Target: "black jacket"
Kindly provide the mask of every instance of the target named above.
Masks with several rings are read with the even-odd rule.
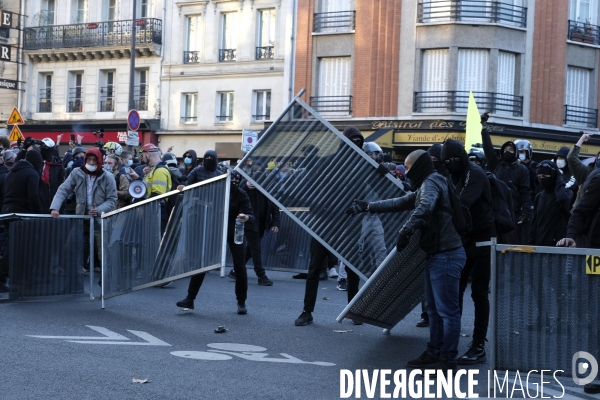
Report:
[[[528,163],[524,163],[520,164],[527,168],[529,172],[530,184],[530,188],[532,196],[532,202],[535,201],[535,198],[538,193],[543,190],[540,186],[538,177],[537,176],[537,169],[538,163],[532,160],[531,159]]]
[[[191,171],[187,176],[187,185],[189,185],[209,179],[218,176],[223,173],[217,168],[213,171],[207,171],[204,166],[198,166]],[[218,164],[217,152],[210,150],[205,153],[205,157],[208,155],[212,155]]]
[[[581,200],[572,213],[567,228],[567,237],[575,240],[581,235],[586,236],[585,247],[594,248],[600,248],[600,169],[596,169],[589,174],[585,182],[580,190],[583,194]]]
[[[534,206],[534,214],[530,232],[529,244],[537,246],[555,246],[557,242],[566,236],[568,219],[570,215],[569,210],[571,206],[572,199],[574,198],[573,191],[565,187],[565,182],[559,172],[558,175],[552,177],[555,182],[555,186],[554,190],[550,191],[543,190],[536,195]]]
[[[54,197],[59,187],[65,180],[66,173],[64,168],[60,159],[53,158],[52,161],[44,161],[44,169],[42,173],[44,176],[48,167],[49,169],[49,181],[45,183],[47,183],[49,187],[49,192],[50,200]]]
[[[187,164],[183,163],[185,164],[179,166],[180,171],[185,178],[198,166],[197,157],[197,155],[195,151],[190,149],[183,154],[189,153],[190,154],[192,159],[192,164],[191,162],[190,167],[188,170]]]
[[[272,203],[259,189],[251,189],[246,186],[246,180],[244,180],[240,183],[240,187],[244,190],[248,196],[254,213],[255,219],[254,223],[246,222],[245,229],[250,229],[262,235],[264,231],[269,229],[274,226],[279,228],[280,224],[280,213],[279,208]]]
[[[240,213],[246,214],[249,218],[246,225],[255,223],[255,218],[249,198],[245,191],[241,189],[231,188],[230,195],[228,223],[228,240],[232,240],[234,233],[236,218]]]
[[[428,254],[451,250],[462,246],[462,241],[453,224],[451,209],[447,206],[450,202],[448,191],[448,182],[446,178],[436,172],[429,175],[415,192],[411,192],[402,197],[369,203],[369,212],[373,213],[392,212],[414,210],[405,224],[400,230],[400,234],[407,237],[411,236],[414,231],[421,230],[420,247]]]
[[[21,160],[16,162],[6,177],[4,201],[2,208],[2,213],[17,213],[42,214],[40,202],[39,190],[40,176],[31,163],[25,160]]]
[[[1,211],[3,203],[4,196],[5,186],[6,177],[9,171],[7,167],[3,164],[0,164],[0,211]]]
[[[488,164],[489,170],[495,174],[497,178],[507,184],[512,194],[514,211],[518,219],[528,219],[531,215],[532,199],[530,185],[530,174],[528,168],[516,162],[516,153],[514,161],[507,162],[502,159],[505,149],[508,145],[512,145],[516,149],[514,143],[510,141],[503,144],[500,153],[500,157],[497,157],[489,134],[486,129],[482,129],[482,135],[483,145]]]

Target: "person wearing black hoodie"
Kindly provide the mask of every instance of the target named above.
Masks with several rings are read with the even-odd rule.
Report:
[[[55,156],[54,153],[57,147],[54,141],[49,138],[44,138],[40,146],[40,150],[43,161],[43,164],[41,176],[42,180],[49,186],[49,197],[50,201],[53,199],[59,187],[65,180],[65,169],[60,158]]]
[[[187,185],[189,185],[209,179],[220,174],[220,171],[217,170],[218,159],[216,151],[212,150],[207,150],[204,155],[204,161],[202,165],[196,167],[188,173],[181,172],[187,176]]]
[[[445,165],[442,161],[442,157],[441,155],[442,149],[442,144],[436,143],[427,149],[427,151],[430,155],[435,169],[440,174],[449,179],[450,175]]]
[[[506,183],[512,195],[513,205],[517,227],[512,231],[499,236],[499,242],[505,244],[523,244],[523,239],[521,231],[521,225],[531,217],[532,199],[530,185],[530,175],[529,170],[525,166],[518,163],[518,159],[516,154],[517,148],[515,144],[511,141],[507,141],[501,146],[499,158],[496,154],[490,136],[485,127],[482,130],[482,138],[484,151],[487,159],[489,171],[493,172],[497,178]],[[487,120],[486,113],[482,118],[482,124],[485,124]]]
[[[487,241],[496,236],[495,221],[493,210],[491,188],[488,177],[483,169],[469,160],[463,144],[455,140],[447,139],[442,148],[441,158],[459,195],[462,205],[468,208],[472,217],[473,229],[461,238],[465,249],[467,260],[461,274],[459,298],[461,313],[462,315],[464,294],[470,277],[472,281],[471,286],[471,294],[475,308],[475,316],[473,338],[468,351],[457,360],[458,364],[465,365],[486,362],[485,344],[490,310],[488,294],[490,279],[490,247],[476,247],[476,241]]]
[[[180,165],[179,168],[184,178],[186,178],[198,165],[197,154],[194,150],[190,149],[184,153],[183,157],[184,165]]]
[[[534,205],[534,213],[529,241],[529,245],[542,246],[555,246],[558,241],[566,236],[571,204],[574,197],[574,193],[572,189],[566,187],[564,176],[554,162],[547,160],[540,163],[537,168],[537,176],[540,180],[543,190],[537,194]]]
[[[566,189],[570,189],[574,193],[578,193],[579,183],[574,176],[571,171],[568,164],[567,159],[570,149],[565,146],[559,149],[556,154],[553,161],[562,174],[562,181],[564,181]],[[575,199],[573,196],[572,203],[573,203]]]

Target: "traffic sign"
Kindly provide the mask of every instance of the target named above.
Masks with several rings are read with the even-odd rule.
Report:
[[[25,139],[22,133],[17,125],[14,125],[11,132],[9,136],[9,140],[12,141],[16,141],[19,139],[23,140]]]
[[[126,142],[126,145],[137,146],[139,145],[139,136],[138,132],[134,131],[128,131]]]
[[[130,131],[138,131],[138,130],[140,126],[140,118],[139,114],[137,110],[130,110],[128,116],[128,126]]]
[[[9,125],[13,125],[24,124],[24,121],[20,113],[17,109],[16,106],[11,113],[10,117],[8,119],[7,124]]]
[[[244,129],[243,132],[243,137],[242,146],[241,150],[244,152],[250,152],[258,140],[258,132],[251,130]]]

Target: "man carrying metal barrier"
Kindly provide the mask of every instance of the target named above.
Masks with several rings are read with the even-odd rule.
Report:
[[[407,246],[410,238],[414,232],[421,231],[420,246],[428,255],[425,266],[425,289],[426,305],[430,321],[430,340],[427,345],[427,350],[418,358],[408,362],[406,367],[447,371],[456,369],[461,320],[459,301],[459,287],[461,272],[465,264],[466,258],[461,239],[453,220],[453,210],[447,206],[450,202],[449,182],[436,172],[430,154],[422,150],[416,150],[408,155],[405,162],[408,177],[416,191],[401,197],[369,203],[361,200],[355,200],[353,205],[345,212],[354,215],[364,212],[376,213],[414,210],[399,233],[397,241],[397,251],[401,250]]]

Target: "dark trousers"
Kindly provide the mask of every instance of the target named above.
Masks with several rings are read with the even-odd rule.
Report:
[[[490,247],[476,247],[474,243],[468,247],[465,247],[467,258],[464,268],[461,273],[459,298],[461,314],[462,316],[464,294],[468,283],[469,276],[471,276],[472,284],[471,283],[472,298],[474,302],[475,314],[473,337],[473,343],[484,343],[486,338],[490,311],[489,298],[490,268]]]
[[[8,236],[9,228],[9,223],[4,221],[4,225],[1,226],[3,233],[4,241],[2,247],[2,258],[0,261],[0,284],[5,284],[9,277],[9,250],[8,252],[9,244]]]
[[[425,301],[424,299],[421,303],[421,310],[422,310],[421,314],[421,318],[428,321],[429,318],[426,309]],[[462,306],[462,300],[461,302],[461,308]]]
[[[503,244],[513,244],[517,245],[522,244],[522,229],[521,225],[517,225],[517,226],[514,230],[504,234],[499,235],[498,239],[498,243]]]
[[[348,267],[346,267],[347,279],[347,292],[348,304],[353,299],[358,292],[359,288],[360,279],[358,275],[354,271]]]
[[[245,258],[246,264],[252,257],[254,268],[255,273],[258,278],[266,275],[265,270],[262,264],[261,249],[261,241],[263,236],[264,230],[260,233],[250,230],[245,230],[245,237],[247,244]]]
[[[322,270],[324,262],[329,259],[331,253],[319,242],[313,238],[311,240],[311,254],[308,274],[306,282],[304,302],[304,311],[311,313],[314,311],[315,306],[318,293],[319,276]]]
[[[247,298],[248,281],[247,277],[247,273],[245,265],[245,247],[246,243],[240,244],[235,244],[234,241],[233,236],[228,237],[228,246],[233,259],[234,269],[236,275],[235,288],[235,292],[238,304],[244,304]],[[188,288],[188,298],[195,299],[204,280],[205,272],[197,275],[192,276]]]

